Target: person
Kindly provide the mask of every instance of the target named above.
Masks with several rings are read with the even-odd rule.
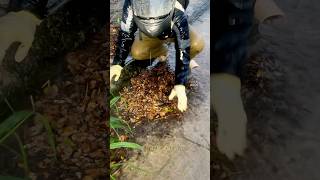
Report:
[[[110,83],[114,77],[114,81],[118,81],[125,64],[125,61],[130,52],[134,60],[140,61],[144,61],[158,57],[165,57],[168,51],[164,44],[167,42],[174,42],[176,52],[175,85],[169,96],[170,101],[177,95],[178,101],[178,109],[183,112],[187,110],[187,99],[185,85],[187,82],[187,78],[190,72],[190,68],[196,67],[198,65],[192,60],[204,47],[204,40],[192,30],[188,22],[186,11],[189,1],[185,0],[124,0],[121,24],[119,32],[117,45],[115,55],[110,68]],[[135,36],[137,29],[140,32]]]
[[[212,15],[214,28],[211,33],[213,37],[213,50],[211,54],[213,58],[211,65],[211,100],[213,107],[218,119],[218,125],[216,141],[218,149],[232,159],[237,155],[242,155],[246,147],[246,134],[247,118],[241,97],[241,82],[240,78],[242,73],[242,68],[245,63],[247,56],[247,44],[249,36],[253,23],[255,0],[215,0],[213,3],[213,13]]]

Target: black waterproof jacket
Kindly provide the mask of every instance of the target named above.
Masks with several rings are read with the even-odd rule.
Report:
[[[9,3],[9,7],[7,7],[8,11],[16,11],[25,10],[29,11],[41,19],[45,18],[50,13],[54,11],[60,7],[64,4],[70,1],[71,0],[10,0]]]
[[[246,61],[247,57],[247,47],[248,37],[251,31],[252,25],[253,25],[254,9],[255,0],[214,0],[211,12],[212,23],[213,27],[211,32],[211,36],[213,37],[211,56],[213,58],[211,62],[211,73],[229,73],[234,75],[241,76],[242,67]]]
[[[187,17],[185,13],[185,9],[188,4],[188,1],[182,1],[185,2],[180,5],[185,6],[183,10],[176,8],[173,17],[173,21],[174,23],[172,28],[165,31],[158,37],[159,39],[174,38],[175,40],[176,58],[175,81],[176,84],[182,84],[184,85],[187,81],[187,77],[189,73],[190,51],[190,44],[189,29]],[[134,41],[135,35],[134,35],[138,28],[133,19],[132,13],[133,13],[131,4],[130,0],[125,0],[122,13],[121,27],[119,32],[117,46],[114,58],[112,64],[124,66],[126,58],[129,54],[132,45]]]

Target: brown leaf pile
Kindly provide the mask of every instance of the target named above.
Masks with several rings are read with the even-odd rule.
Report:
[[[54,84],[49,82],[44,88],[44,94],[38,97],[35,104],[37,112],[47,117],[53,130],[55,137],[57,149],[57,155],[58,161],[54,161],[53,156],[53,152],[48,144],[46,130],[36,133],[40,123],[36,123],[29,129],[35,133],[30,133],[30,137],[31,141],[27,144],[29,156],[37,161],[37,165],[32,165],[31,170],[38,179],[105,179],[109,177],[107,171],[109,164],[107,144],[106,140],[108,131],[105,124],[107,117],[106,106],[107,102],[106,97],[107,91],[105,82],[107,82],[107,62],[106,58],[107,54],[107,49],[105,43],[106,38],[104,34],[97,34],[92,39],[83,49],[69,53],[66,57],[67,64],[67,69],[65,73],[61,75],[60,79],[54,80]]]
[[[168,97],[174,85],[174,75],[169,68],[164,64],[159,65],[151,70],[146,70],[135,76],[130,79],[131,85],[122,89],[120,93],[121,99],[117,104],[118,109],[120,117],[125,120],[129,121],[133,123],[139,122],[142,120],[146,120],[165,119],[169,117],[173,117],[180,118],[181,114],[177,108],[177,100],[169,101]],[[111,39],[110,44],[110,56],[113,57],[115,52],[118,32],[119,30],[119,25],[111,24],[110,27],[110,35]]]
[[[281,109],[283,102],[281,102],[282,96],[282,91],[279,91],[279,89],[282,89],[284,78],[284,71],[278,63],[276,57],[272,53],[268,52],[259,52],[259,53],[251,55],[246,66],[245,73],[243,79],[242,95],[245,103],[250,101],[250,104],[254,103],[253,107],[254,106],[259,106],[270,107],[278,109]]]
[[[171,91],[174,86],[174,75],[166,64],[162,64],[150,70],[146,70],[131,79],[131,87],[126,87],[120,92],[121,100],[117,104],[121,118],[128,120],[133,123],[135,123],[144,120],[149,120],[164,119],[170,117],[178,117],[178,118],[182,115],[177,108],[177,101],[176,97],[173,101],[169,101],[168,97]]]
[[[244,79],[244,84],[245,88],[250,90],[251,91],[260,91],[258,92],[264,94],[268,93],[269,84],[271,83],[271,74],[276,73],[276,68],[274,60],[270,55],[268,56],[260,54],[255,54],[249,57],[248,64],[246,65],[246,69]]]

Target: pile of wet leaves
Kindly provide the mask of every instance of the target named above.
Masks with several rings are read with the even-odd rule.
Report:
[[[283,70],[277,62],[275,56],[271,54],[273,53],[267,52],[262,52],[254,54],[251,55],[245,68],[245,71],[243,80],[243,84],[244,88],[242,88],[244,94],[250,95],[248,91],[255,92],[260,94],[260,96],[271,96],[272,87],[271,84],[272,83],[283,80],[284,75],[284,71]]]
[[[47,139],[47,133],[42,125],[35,120],[33,124],[29,129],[28,135],[30,140],[27,144],[29,158],[32,159],[31,169],[34,179],[83,179],[87,180],[96,179],[105,179],[109,177],[107,170],[109,165],[108,153],[106,120],[107,116],[106,98],[107,90],[106,86],[107,78],[107,62],[105,58],[107,55],[106,37],[104,33],[98,33],[92,37],[88,43],[83,48],[68,54],[65,58],[67,65],[65,71],[59,78],[47,82],[43,87],[43,94],[35,98],[35,105],[36,111],[47,118],[52,129],[55,139],[57,161],[54,157],[54,151],[49,145]]]
[[[258,53],[252,54],[248,60],[248,64],[246,66],[244,75],[242,81],[242,92],[243,100],[245,105],[250,111],[248,115],[252,114],[252,117],[257,117],[260,112],[262,112],[262,109],[269,109],[273,111],[286,111],[287,103],[283,101],[284,91],[278,91],[283,88],[285,77],[285,71],[280,65],[277,61],[277,58],[272,52],[264,51]]]
[[[168,97],[171,91],[174,86],[174,74],[167,64],[163,63],[160,63],[151,69],[144,68],[142,71],[140,67],[136,67],[131,68],[129,73],[130,75],[135,74],[127,80],[130,81],[129,85],[124,87],[120,91],[121,100],[116,103],[117,108],[119,117],[128,122],[133,123],[139,123],[144,120],[154,120],[167,119],[173,117],[179,119],[182,115],[177,108],[177,102],[176,97],[173,101],[169,101]],[[110,56],[113,57],[115,52],[118,32],[120,26],[114,23],[110,25]],[[127,79],[123,77],[127,73],[125,68],[121,79]],[[126,82],[122,82],[120,83],[127,84]]]
[[[130,86],[123,88],[120,93],[121,98],[117,105],[119,112],[120,117],[132,123],[138,123],[144,120],[155,120],[166,119],[170,117],[174,117],[178,119],[183,115],[177,108],[177,99],[170,101],[168,97],[171,91],[174,86],[174,73],[170,69],[165,63],[161,63],[155,67],[151,69],[147,69],[143,71],[139,74],[135,76],[130,79]]]

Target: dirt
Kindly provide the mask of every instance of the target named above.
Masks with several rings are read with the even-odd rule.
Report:
[[[59,75],[58,65],[62,63],[60,57],[73,50],[80,47],[89,37],[87,35],[97,32],[105,25],[107,18],[105,14],[105,5],[103,1],[99,1],[89,4],[85,4],[85,2],[80,2],[70,1],[53,14],[44,19],[40,25],[37,28],[32,46],[27,56],[22,62],[18,63],[13,60],[17,47],[18,49],[19,42],[15,42],[7,51],[5,58],[4,58],[0,67],[0,88],[3,94],[0,98],[2,100],[4,96],[11,100],[13,105],[20,107],[19,103],[15,103],[29,94],[37,93],[36,88],[46,80],[45,78],[52,78]],[[0,102],[1,110],[6,110],[2,102]]]
[[[30,160],[30,168],[32,177],[40,179],[105,179],[109,177],[107,170],[109,165],[107,138],[107,127],[105,123],[107,118],[106,106],[107,104],[106,95],[107,69],[107,63],[105,59],[107,54],[106,35],[103,33],[97,33],[81,48],[73,52],[68,53],[65,58],[66,64],[65,70],[59,78],[50,80],[42,87],[43,94],[35,97],[35,110],[47,118],[53,130],[55,136],[57,155],[57,160],[54,160],[54,152],[47,142],[47,134],[43,127],[36,121],[25,131],[27,142],[26,146]]]
[[[286,15],[286,20],[283,24],[265,25],[260,25],[261,38],[253,48],[252,52],[261,54],[268,57],[272,56],[271,63],[275,64],[270,67],[280,67],[279,71],[268,73],[273,78],[268,84],[267,98],[263,93],[257,96],[245,97],[246,105],[246,109],[248,116],[248,131],[249,145],[245,156],[239,158],[234,161],[237,169],[237,173],[232,175],[231,179],[262,180],[266,179],[285,180],[306,179],[315,180],[320,178],[320,174],[317,167],[320,165],[319,142],[319,119],[320,115],[318,109],[320,102],[319,91],[320,93],[319,76],[320,65],[318,49],[320,40],[320,32],[319,34],[320,23],[319,19],[314,18],[319,16],[320,5],[319,1],[314,1],[287,0],[283,1],[277,1],[278,5],[283,9]]]

